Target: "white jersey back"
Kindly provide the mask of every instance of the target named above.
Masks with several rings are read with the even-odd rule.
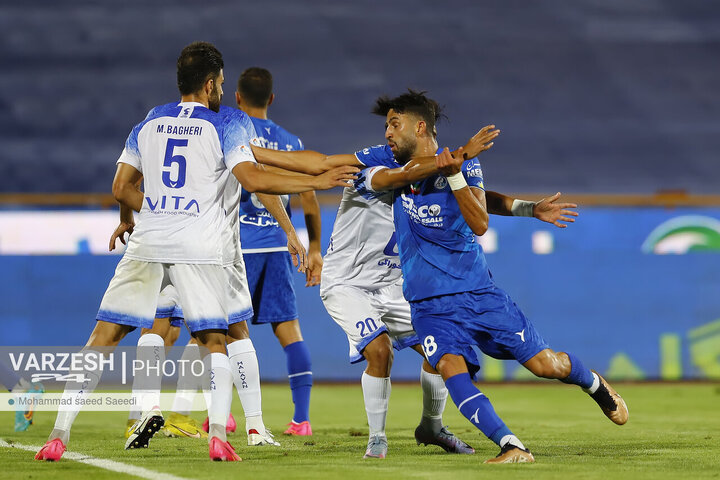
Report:
[[[227,247],[238,234],[233,235],[225,209],[225,188],[233,167],[244,161],[255,161],[249,146],[255,130],[248,131],[243,121],[244,115],[221,115],[196,102],[182,102],[164,105],[151,110],[146,119],[135,127],[130,134],[118,162],[130,164],[143,174],[144,199],[136,227],[130,238],[125,255],[133,259],[152,262],[231,265]]]
[[[325,256],[322,273],[321,292],[335,285],[348,285],[372,291],[401,281],[401,272],[393,221],[392,204],[392,192],[374,192],[369,187],[372,175],[379,167],[362,170],[355,182],[355,188],[345,188],[335,221],[329,247]]]

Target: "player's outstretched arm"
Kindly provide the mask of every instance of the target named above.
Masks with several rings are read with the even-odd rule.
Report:
[[[252,162],[242,162],[234,167],[232,172],[246,191],[276,194],[284,194],[297,193],[314,190],[324,190],[339,186],[344,187],[348,186],[348,182],[356,178],[354,174],[360,171],[355,167],[348,166],[337,167],[319,175],[282,175],[264,170],[262,166]]]
[[[452,156],[446,147],[436,158],[437,166],[440,171],[446,178],[457,201],[464,219],[475,235],[482,235],[487,231],[488,225],[488,216],[484,192],[482,189],[469,187],[462,173],[463,155],[463,148],[459,149],[456,157]]]
[[[260,163],[277,167],[292,171],[313,175],[318,175],[335,167],[348,165],[359,166],[363,166],[353,154],[327,155],[311,150],[283,151],[273,150],[251,145],[252,150],[256,160]]]
[[[323,261],[321,250],[321,222],[320,207],[316,196],[314,192],[305,192],[299,194],[304,215],[309,240],[308,257],[308,267],[306,271],[306,287],[312,287],[320,284]]]
[[[112,193],[115,199],[121,204],[131,209],[139,212],[141,210],[144,198],[142,193],[137,186],[142,177],[142,173],[132,166],[126,163],[118,163],[118,165],[112,186]]]
[[[466,160],[476,157],[485,151],[491,148],[494,144],[493,140],[500,134],[500,129],[495,129],[495,125],[487,125],[480,130],[468,140],[468,142],[462,147],[463,151],[463,159]],[[457,156],[458,150],[451,152],[452,156]]]
[[[384,169],[373,174],[371,187],[377,191],[396,189],[422,180],[439,173],[434,156],[424,156],[420,157],[413,157],[408,163],[401,167],[393,169]],[[492,147],[494,143],[493,140],[499,135],[500,130],[493,130],[495,125],[488,125],[476,133],[461,149],[450,152],[454,156],[461,156],[465,159],[473,158]]]
[[[259,193],[256,193],[257,198],[264,206],[269,213],[276,219],[288,238],[288,249],[292,258],[294,266],[297,267],[299,272],[305,272],[307,267],[307,255],[304,247],[297,236],[295,229],[279,196],[270,194]]]
[[[566,228],[568,223],[573,223],[578,215],[578,211],[568,210],[577,208],[577,204],[561,202],[557,202],[561,195],[560,191],[554,195],[542,199],[536,202],[518,199],[497,192],[487,191],[486,193],[488,212],[492,214],[508,216],[518,216],[533,217],[545,222],[550,223],[560,228]]]

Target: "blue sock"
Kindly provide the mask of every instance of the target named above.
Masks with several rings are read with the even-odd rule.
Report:
[[[475,426],[479,429],[490,439],[500,446],[500,441],[504,436],[513,434],[496,413],[488,398],[475,387],[472,382],[469,373],[462,373],[449,378],[444,382],[453,400],[462,414]]]
[[[591,371],[583,365],[581,361],[571,353],[565,352],[568,356],[571,363],[571,373],[565,378],[560,380],[565,383],[578,385],[583,388],[590,388],[594,382],[594,377]]]
[[[309,351],[304,341],[300,341],[287,345],[284,349],[286,356],[288,373],[293,402],[295,407],[293,418],[293,422],[300,423],[309,420],[309,415],[310,397],[312,384],[311,360]]]

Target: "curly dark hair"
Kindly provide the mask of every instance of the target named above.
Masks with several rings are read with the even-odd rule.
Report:
[[[436,123],[443,116],[441,107],[436,101],[431,99],[426,96],[427,91],[416,91],[408,88],[408,92],[393,98],[386,96],[382,96],[377,99],[373,108],[372,113],[385,117],[391,109],[398,113],[411,114],[418,116],[426,123],[428,131],[432,133],[433,137],[437,136]]]

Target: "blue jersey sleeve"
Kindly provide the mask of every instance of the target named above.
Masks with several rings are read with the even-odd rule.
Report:
[[[485,190],[483,178],[483,173],[479,162],[477,157],[464,161],[462,171],[468,185],[472,187],[476,187]]]
[[[382,166],[390,168],[395,168],[400,166],[395,160],[390,147],[386,145],[376,145],[378,146],[368,147],[355,153],[356,158],[364,165],[368,167],[378,166]]]
[[[231,170],[238,164],[247,161],[256,161],[250,147],[251,143],[256,136],[254,127],[248,117],[238,109],[236,113],[234,112],[225,116],[221,143],[225,158],[225,162],[228,169]]]

